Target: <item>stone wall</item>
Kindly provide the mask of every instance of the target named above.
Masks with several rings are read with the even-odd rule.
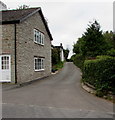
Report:
[[[44,25],[42,21],[41,16],[40,17],[39,13],[37,13],[35,14],[19,24],[17,24],[17,32],[16,30],[17,38],[17,77],[18,83],[21,83],[29,81],[43,77],[49,75],[51,72],[51,42]],[[34,56],[40,56],[45,57],[45,70],[43,71],[34,71]],[[34,43],[34,28],[38,29],[39,30],[44,33],[45,37],[44,42],[44,46]]]
[[[15,44],[15,40],[14,31],[15,31],[14,24],[9,24],[11,25],[2,25],[2,37],[1,35],[2,39],[2,54],[5,55],[10,55],[11,57],[11,82],[13,82],[14,84],[15,80],[15,46],[14,48]],[[1,24],[0,26],[1,28]]]

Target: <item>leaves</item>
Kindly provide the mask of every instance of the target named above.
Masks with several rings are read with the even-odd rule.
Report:
[[[108,46],[107,42],[106,42],[104,37],[102,33],[102,30],[99,28],[101,28],[99,23],[95,20],[94,22],[89,25],[88,26],[88,27],[84,33],[81,38],[79,38],[77,42],[75,42],[77,43],[73,45],[73,52],[77,54],[82,54],[83,56],[90,57],[94,57],[98,55],[101,55],[106,54],[107,49],[108,51]]]
[[[20,5],[20,7],[19,5],[17,9],[28,9],[30,7],[27,5]]]
[[[112,92],[115,88],[113,86],[115,78],[115,59],[114,57],[106,56],[98,56],[97,59],[93,60],[85,60],[84,64],[83,75],[84,81],[87,82],[92,85],[96,87],[96,90],[101,91],[107,91],[112,90]]]
[[[67,61],[67,60],[69,53],[69,49],[63,49],[64,53],[65,60]]]
[[[73,51],[75,54],[70,58],[73,60],[74,64],[81,68],[83,75],[82,77],[84,82],[87,82],[95,87],[97,91],[97,95],[99,96],[103,96],[105,94],[110,90],[115,94],[115,86],[114,88],[115,80],[115,35],[112,31],[103,33],[103,31],[102,31],[99,23],[95,20],[94,22],[89,24],[88,27],[84,33],[81,38],[79,38],[77,42],[73,45]]]
[[[52,58],[51,56],[52,60],[52,65],[58,64],[61,60],[60,59],[60,50],[57,48],[53,48],[52,51]]]

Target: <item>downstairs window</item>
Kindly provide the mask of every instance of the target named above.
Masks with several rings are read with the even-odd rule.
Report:
[[[40,71],[44,70],[44,58],[35,57],[34,60],[34,70],[36,71]]]

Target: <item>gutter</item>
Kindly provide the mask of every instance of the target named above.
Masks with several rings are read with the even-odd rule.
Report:
[[[14,41],[14,45],[15,57],[15,85],[17,82],[17,51],[16,47],[17,49],[16,44],[17,39],[16,36],[16,22],[14,25],[14,36],[15,40]]]
[[[3,21],[1,22],[0,20],[0,25],[9,24],[13,24],[20,23],[20,20],[12,20],[10,21]]]

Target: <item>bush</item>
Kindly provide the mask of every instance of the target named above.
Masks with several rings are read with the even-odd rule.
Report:
[[[113,91],[111,92],[115,93],[115,89],[113,85],[114,85],[115,77],[115,59],[114,57],[106,56],[97,56],[95,60],[85,60],[84,64],[83,73],[83,81],[86,82],[87,82],[95,87],[97,91],[97,93],[100,93],[100,91],[104,93],[102,94],[107,94],[108,91]]]
[[[64,64],[64,62],[60,62],[52,66],[52,72],[54,72],[62,68],[63,68]]]
[[[115,49],[110,49],[112,50],[107,51],[107,55],[114,57],[115,57]]]
[[[84,56],[83,56],[79,54],[77,55],[75,55],[72,60],[74,61],[72,62],[82,70],[83,69],[84,61],[85,60]]]
[[[57,64],[61,61],[60,58],[60,50],[56,48],[53,48],[52,51],[52,57],[51,55],[52,61],[52,65],[56,65]]]

